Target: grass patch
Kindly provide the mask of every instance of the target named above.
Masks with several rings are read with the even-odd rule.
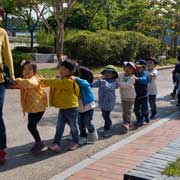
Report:
[[[54,77],[59,74],[59,70],[55,68],[50,68],[52,69],[44,69],[38,70],[39,74],[43,75],[42,76],[46,78],[50,78]],[[175,59],[167,59],[167,60],[165,59],[160,61],[158,65],[158,67],[164,66],[177,64],[177,59],[173,58]],[[104,68],[105,66],[103,67],[92,67],[90,68],[94,74],[100,74]],[[116,66],[119,72],[122,72],[123,71],[123,67],[121,66]]]
[[[163,174],[170,176],[180,176],[180,158],[178,158],[176,162],[170,163],[168,167],[167,166],[163,172]]]
[[[59,74],[59,69],[55,68],[50,68],[52,69],[42,69],[38,70],[38,73],[44,77],[45,78],[50,78],[57,77],[55,76]]]

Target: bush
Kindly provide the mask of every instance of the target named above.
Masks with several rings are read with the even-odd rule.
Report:
[[[144,58],[147,56],[154,56],[159,54],[160,42],[156,39],[146,36],[140,33],[128,31],[124,31],[114,32],[102,30],[95,33],[85,31],[79,32],[72,37],[66,40],[64,44],[65,52],[68,56],[79,61],[80,64],[92,66],[111,64],[121,64],[123,61],[132,59],[133,58]]]
[[[12,52],[13,58],[14,67],[15,77],[21,77],[22,72],[21,65],[20,65],[23,59],[32,61],[32,58],[30,54],[18,52],[19,51],[14,51]]]
[[[14,48],[14,51],[18,52],[27,53],[31,53],[31,48],[26,46],[18,46]],[[33,48],[33,51],[34,53],[37,52],[36,48]]]
[[[38,46],[36,47],[35,48],[37,53],[42,53],[46,54],[50,53],[54,53],[54,48],[49,46]]]

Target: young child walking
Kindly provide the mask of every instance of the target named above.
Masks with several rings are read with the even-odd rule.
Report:
[[[124,62],[124,72],[119,74],[118,80],[120,93],[121,97],[121,102],[123,114],[123,127],[127,132],[130,128],[131,122],[131,116],[134,103],[134,102],[136,95],[134,85],[135,81],[135,77],[134,74],[136,73],[137,69],[134,63],[132,62]]]
[[[104,124],[104,131],[103,135],[104,137],[108,137],[111,136],[111,128],[112,122],[110,116],[110,114],[113,109],[115,105],[116,97],[115,93],[115,89],[118,88],[118,81],[117,83],[118,73],[116,67],[112,65],[109,65],[105,67],[105,69],[100,73],[104,76],[103,77],[96,80],[92,83],[92,87],[97,87],[99,88],[98,93],[98,101],[100,109],[101,109],[103,118],[105,123]]]
[[[21,102],[23,113],[28,113],[28,126],[27,124],[28,129],[33,137],[35,141],[35,142],[31,150],[32,153],[38,153],[44,148],[44,144],[41,140],[39,133],[37,129],[37,125],[41,119],[44,113],[47,106],[47,97],[44,88],[40,82],[40,78],[37,74],[37,68],[36,64],[29,61],[24,60],[22,63],[22,70],[23,78],[17,78],[14,83],[14,87],[20,89],[21,101]]]
[[[148,88],[149,100],[149,104],[151,109],[151,113],[150,118],[151,120],[156,118],[157,113],[156,102],[157,89],[156,80],[158,73],[157,69],[155,69],[155,68],[157,64],[157,60],[154,58],[150,57],[147,59],[147,63],[148,79]]]
[[[49,150],[59,153],[62,149],[61,145],[61,141],[64,130],[66,124],[67,122],[70,127],[70,128],[72,135],[72,140],[68,148],[70,150],[74,150],[78,148],[79,146],[79,134],[77,122],[78,118],[78,107],[79,87],[76,82],[76,81],[71,78],[71,77],[75,72],[77,67],[77,63],[73,61],[69,60],[64,60],[66,61],[63,61],[60,67],[60,79],[42,79],[42,83],[43,82],[45,86],[49,86],[53,89],[50,94],[50,105],[59,108],[58,119],[56,129],[56,131],[53,143],[50,147],[49,145]]]
[[[137,69],[136,79],[135,86],[136,96],[134,106],[134,110],[137,120],[135,124],[136,127],[139,126],[143,125],[143,122],[149,123],[149,119],[148,104],[148,77],[146,69],[146,61],[142,60],[138,60],[136,63]]]
[[[75,79],[80,88],[79,107],[79,121],[78,121],[80,133],[80,137],[79,144],[94,143],[98,138],[97,130],[96,129],[93,123],[94,107],[95,109],[94,95],[93,93],[90,85],[93,81],[94,77],[93,78],[93,74],[88,68],[81,66],[80,65],[78,69],[79,77],[73,77],[73,79]],[[88,134],[86,130],[86,128],[88,130]]]

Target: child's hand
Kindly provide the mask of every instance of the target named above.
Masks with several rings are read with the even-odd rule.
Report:
[[[139,80],[139,78],[138,77],[134,77],[135,81]]]
[[[96,79],[94,80],[100,80],[101,81],[102,80],[102,76],[98,76],[94,78]]]
[[[77,77],[75,76],[71,76],[72,81],[73,80],[76,80]]]
[[[154,75],[154,73],[149,73],[149,78],[152,78]]]

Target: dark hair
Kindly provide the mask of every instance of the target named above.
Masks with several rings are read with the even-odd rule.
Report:
[[[177,60],[180,61],[180,53],[178,53]]]
[[[90,84],[93,82],[94,78],[92,71],[86,67],[82,66],[79,66],[78,70],[79,72],[79,76],[82,80],[83,79],[87,80]]]
[[[70,70],[68,71],[70,71],[74,74],[75,73],[78,66],[78,63],[74,61],[70,60],[64,60],[61,64],[61,66],[63,66],[68,69]]]
[[[4,11],[2,7],[0,7],[0,18],[1,16],[3,20],[4,18]]]
[[[37,72],[37,65],[33,62],[27,61],[29,60],[25,60],[22,65],[22,71],[24,68],[24,66],[28,64],[29,65],[32,67],[34,74],[38,73]]]

